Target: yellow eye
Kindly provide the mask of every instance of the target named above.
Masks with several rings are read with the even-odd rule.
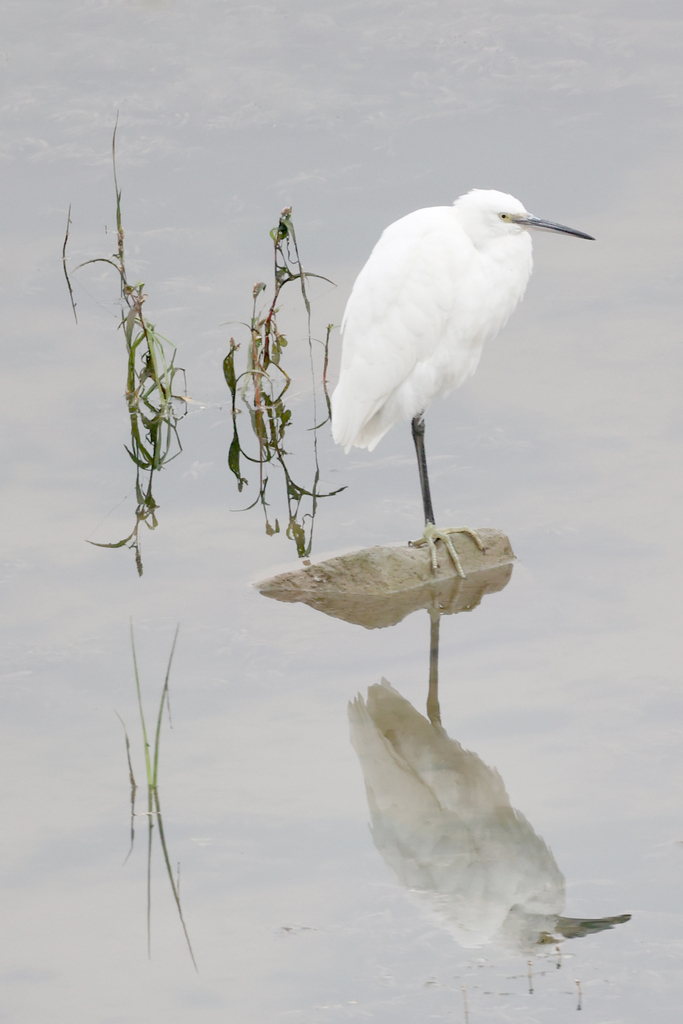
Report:
[[[501,220],[506,220],[504,221],[510,220],[510,216],[506,213],[500,213],[499,215]]]

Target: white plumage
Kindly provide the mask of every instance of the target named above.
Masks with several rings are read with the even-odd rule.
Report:
[[[421,209],[395,222],[385,230],[355,282],[342,322],[343,346],[339,383],[332,397],[332,429],[334,440],[348,450],[353,446],[373,449],[395,422],[420,416],[434,398],[451,393],[475,372],[484,343],[499,332],[523,295],[532,270],[532,246],[528,228],[532,227],[591,237],[530,215],[519,200],[501,191],[476,189],[459,198],[453,206]]]

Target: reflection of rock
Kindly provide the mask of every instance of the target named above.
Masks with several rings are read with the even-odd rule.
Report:
[[[511,950],[522,951],[551,940],[553,933],[578,935],[608,927],[629,917],[577,922],[559,917],[565,903],[564,878],[544,841],[536,834],[524,816],[512,808],[500,774],[448,736],[440,725],[429,724],[386,680],[369,688],[367,702],[360,696],[349,705],[351,739],[359,757],[365,780],[375,846],[403,885],[414,892],[421,906],[436,917],[464,947],[471,948],[493,940]]]
[[[502,590],[510,578],[514,557],[507,537],[498,531],[483,529],[478,532],[487,547],[483,555],[468,537],[454,534],[454,543],[468,578],[464,580],[457,576],[450,558],[444,557],[439,544],[440,568],[436,576],[432,575],[427,549],[406,546],[376,547],[340,556],[257,583],[261,594],[285,602],[303,602],[329,615],[370,628],[378,628],[393,625],[418,608],[433,608],[449,614],[475,607],[486,593]]]

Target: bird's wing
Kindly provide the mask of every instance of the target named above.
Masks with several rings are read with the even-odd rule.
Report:
[[[418,365],[429,360],[438,346],[458,304],[458,294],[470,265],[472,246],[457,221],[450,206],[416,211],[386,229],[356,281],[347,305],[342,326],[343,350],[339,383],[333,398],[333,432],[335,440],[347,447],[356,442],[364,427],[388,399],[411,375]]]

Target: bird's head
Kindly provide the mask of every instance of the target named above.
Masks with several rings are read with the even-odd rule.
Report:
[[[454,205],[459,221],[477,247],[481,247],[496,238],[508,235],[518,235],[530,229],[550,231],[574,235],[589,240],[594,240],[592,236],[572,228],[536,217],[528,212],[520,201],[511,195],[495,190],[474,189],[457,199]]]

